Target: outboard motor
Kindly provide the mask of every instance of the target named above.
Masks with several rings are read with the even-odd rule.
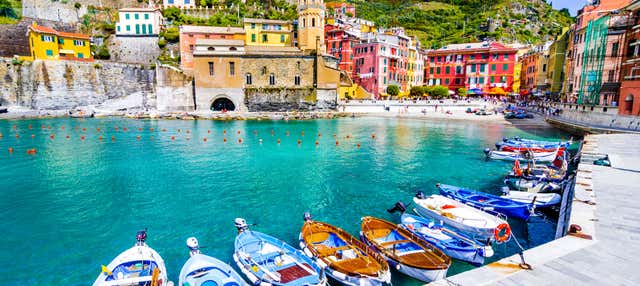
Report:
[[[518,136],[515,136],[514,138],[515,140],[519,140],[522,139]]]
[[[425,194],[421,191],[418,191],[417,195],[416,193],[416,198],[421,199],[426,199],[426,198]]]
[[[509,187],[505,186],[504,185],[501,189],[501,190],[504,195],[508,195],[510,192],[510,191]]]
[[[147,237],[147,229],[145,229],[137,232],[136,237],[136,241],[137,241],[136,245],[140,246],[144,245],[145,242]]]
[[[309,221],[309,222],[313,220],[312,215],[308,212],[304,212],[303,217],[303,219],[305,222]]]
[[[489,156],[490,151],[491,152],[490,148],[486,148],[482,151],[484,152],[486,156]]]
[[[510,140],[506,137],[503,137],[502,141],[505,142],[509,141]]]
[[[242,232],[249,229],[249,228],[248,224],[247,224],[245,219],[241,218],[236,218],[234,221],[235,226],[238,230],[238,232]]]
[[[401,212],[399,213],[403,213],[406,211],[406,207],[404,203],[400,201],[399,201],[395,203],[394,207],[387,209],[387,212],[391,213],[395,213],[397,211]]]
[[[189,248],[190,252],[190,257],[191,257],[197,254],[200,254],[199,245],[198,240],[194,237],[189,237],[186,241],[187,247]]]

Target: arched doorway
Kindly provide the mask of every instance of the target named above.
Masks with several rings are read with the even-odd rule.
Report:
[[[633,109],[633,104],[634,98],[632,94],[629,94],[625,99],[625,111],[627,111],[630,115]]]
[[[221,97],[215,100],[214,100],[210,108],[213,111],[224,111],[222,110],[229,111],[234,111],[236,107],[235,106],[233,102],[229,99],[225,97]]]

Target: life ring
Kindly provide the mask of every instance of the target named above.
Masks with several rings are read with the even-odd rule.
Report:
[[[494,236],[496,240],[498,243],[502,243],[507,241],[511,235],[511,231],[510,226],[506,223],[502,223],[496,227],[494,231]],[[504,233],[505,234],[501,235],[500,234],[504,229]]]

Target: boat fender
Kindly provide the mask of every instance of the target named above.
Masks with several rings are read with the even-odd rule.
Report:
[[[399,265],[398,263],[395,268],[396,268],[396,270],[400,271],[401,267],[400,263]]]
[[[481,255],[486,258],[492,257],[494,255],[494,251],[491,245],[486,245],[482,248],[481,253]]]
[[[343,281],[347,279],[345,278],[347,278],[345,274],[337,271],[335,271],[332,273],[338,280],[342,280]]]
[[[502,223],[496,227],[494,231],[494,236],[496,240],[498,243],[502,243],[507,241],[511,235],[511,231],[510,226],[506,223]],[[501,231],[504,231],[504,235],[500,235]]]
[[[327,266],[322,260],[318,259],[316,261],[319,267],[323,269],[327,267]]]

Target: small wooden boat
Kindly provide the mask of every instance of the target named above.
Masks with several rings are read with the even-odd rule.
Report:
[[[511,148],[527,148],[532,149],[547,150],[552,151],[558,148],[566,149],[571,145],[571,141],[565,141],[567,142],[559,141],[544,141],[525,139],[517,137],[512,138],[503,138],[502,142],[498,142],[495,144],[497,150],[503,150],[504,147]]]
[[[314,257],[321,267],[325,268],[326,274],[343,284],[356,286],[361,285],[390,285],[391,276],[388,264],[382,256],[378,253],[373,251],[362,242],[341,229],[326,223],[313,221],[310,215],[305,214],[305,222],[302,228],[299,238],[300,242],[300,246],[304,253],[310,257]]]
[[[274,237],[258,232],[249,230],[245,220],[238,217],[235,222],[239,232],[235,241],[235,252],[233,256],[238,267],[245,276],[255,285],[265,286],[272,285],[280,286],[284,285],[291,286],[304,285],[308,286],[319,285],[326,285],[327,281],[324,273],[319,265],[312,259],[299,250]]]
[[[249,286],[232,267],[213,257],[202,254],[200,252],[198,241],[194,236],[187,239],[187,245],[190,251],[190,257],[182,267],[179,277],[179,285],[200,286],[210,286],[214,285],[233,286]]]
[[[416,205],[417,212],[422,216],[431,218],[437,221],[442,221],[442,223],[454,229],[464,233],[476,240],[483,242],[489,242],[497,238],[496,231],[502,229],[509,230],[509,226],[505,220],[478,209],[449,198],[439,195],[433,195],[429,197],[425,197],[420,191],[413,200]]]
[[[401,226],[411,232],[440,249],[447,255],[454,259],[468,262],[475,265],[480,265],[484,263],[485,257],[491,257],[494,253],[491,244],[483,245],[461,233],[455,231],[435,222],[431,219],[427,219],[422,217],[404,213],[401,217]]]
[[[145,243],[147,233],[145,229],[136,233],[136,242],[134,246],[125,251],[120,254],[106,266],[102,266],[102,271],[93,284],[93,286],[113,286],[146,285],[167,285],[168,281],[166,268],[162,257]]]
[[[510,191],[501,197],[514,201],[519,202],[530,204],[533,202],[534,208],[544,208],[553,206],[559,204],[561,201],[561,195],[554,193],[533,193],[517,191]]]
[[[386,258],[390,265],[402,273],[414,278],[425,282],[429,282],[445,278],[451,262],[450,258],[440,250],[426,241],[420,238],[416,235],[390,222],[372,217],[363,217],[361,227],[361,239],[368,245],[382,254]]]
[[[507,177],[504,181],[505,185],[511,190],[522,191],[532,193],[558,193],[562,192],[562,182],[558,183],[536,180],[529,180],[521,178]]]
[[[531,161],[533,160],[537,162],[552,162],[557,158],[558,150],[550,152],[532,152],[528,151],[524,152],[517,152],[503,151],[489,150],[488,148],[484,150],[487,157],[491,159],[513,161],[519,160],[522,161]]]
[[[445,196],[463,203],[485,211],[494,211],[506,215],[507,217],[516,218],[524,220],[528,219],[531,214],[531,207],[530,203],[524,203],[507,199],[502,197],[481,192],[460,187],[442,184],[437,184],[436,186],[439,190],[441,195]]]

